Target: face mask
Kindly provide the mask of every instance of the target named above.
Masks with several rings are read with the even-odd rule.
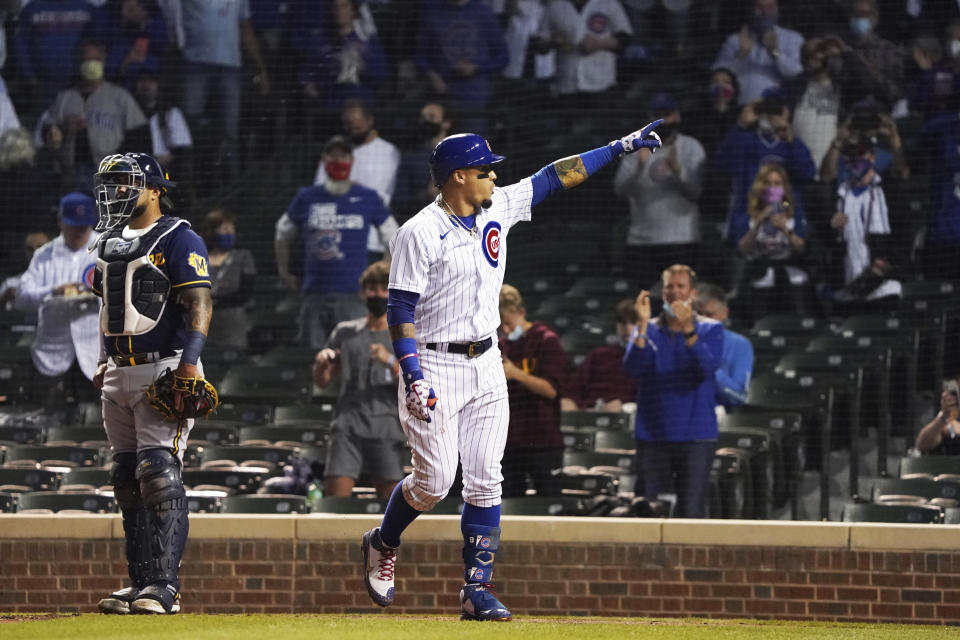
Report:
[[[80,67],[80,72],[83,79],[93,82],[101,80],[103,78],[104,70],[103,62],[101,60],[93,59],[83,61]]]
[[[518,325],[505,337],[509,341],[515,341],[519,339],[523,334],[523,325]]]
[[[866,17],[854,17],[850,19],[850,28],[853,33],[860,36],[868,34],[872,29],[872,22],[870,18]]]
[[[767,116],[760,116],[757,121],[757,127],[758,133],[762,136],[769,138],[774,137],[774,128],[770,120]]]
[[[215,239],[215,244],[220,250],[229,251],[233,249],[235,245],[236,235],[232,234],[218,233]]]
[[[428,139],[432,139],[439,135],[442,127],[442,123],[438,123],[421,120],[418,124],[418,132],[421,138]]]
[[[729,100],[733,98],[734,90],[731,85],[719,83],[710,86],[710,93],[712,97],[716,99]]]
[[[857,161],[847,164],[847,170],[850,177],[850,182],[854,184],[860,183],[874,167],[874,164],[868,159],[858,159]]]
[[[784,186],[768,186],[764,192],[764,199],[769,204],[776,202],[782,201],[784,194]]]
[[[753,27],[757,32],[762,33],[772,28],[776,25],[778,19],[777,15],[770,16],[764,15],[755,15],[753,19]]]
[[[387,312],[387,306],[388,300],[386,297],[374,296],[366,297],[365,301],[368,312],[375,317],[383,317]]]
[[[325,162],[324,166],[327,173],[331,180],[336,181],[344,181],[349,179],[352,165],[352,162],[336,161]]]
[[[675,318],[676,316],[670,304],[666,300],[663,303],[663,314],[668,318]]]

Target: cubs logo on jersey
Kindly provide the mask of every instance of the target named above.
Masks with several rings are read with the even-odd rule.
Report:
[[[96,270],[96,263],[88,264],[83,271],[80,282],[89,290],[94,290],[94,277]]]
[[[209,272],[206,258],[194,252],[191,252],[188,257],[188,263],[194,270],[199,277],[209,277]]]
[[[482,249],[484,256],[490,265],[495,268],[498,267],[498,263],[501,246],[501,225],[495,221],[490,221],[484,228],[482,236]]]

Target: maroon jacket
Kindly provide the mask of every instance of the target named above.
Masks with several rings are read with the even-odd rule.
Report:
[[[535,376],[546,379],[558,392],[553,400],[534,394],[517,381],[508,382],[510,417],[506,451],[562,449],[564,445],[560,427],[560,398],[566,383],[567,371],[566,357],[555,332],[542,323],[535,322],[517,341],[499,340],[502,354],[519,368]]]
[[[594,407],[598,399],[607,401],[619,398],[623,403],[636,401],[636,381],[628,377],[623,370],[622,363],[626,348],[619,345],[610,345],[596,348],[590,352],[570,379],[565,396],[576,402],[578,408],[586,410]]]

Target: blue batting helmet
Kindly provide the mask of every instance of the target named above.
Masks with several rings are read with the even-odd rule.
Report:
[[[477,134],[468,133],[449,136],[443,139],[434,149],[429,160],[431,174],[434,184],[438,187],[442,186],[455,170],[468,167],[473,167],[497,163],[503,161],[505,157],[493,153],[489,144],[485,138]]]

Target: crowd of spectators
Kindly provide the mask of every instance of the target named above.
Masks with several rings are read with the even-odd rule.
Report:
[[[729,331],[700,335],[702,387],[690,398],[649,400],[649,356],[632,333],[638,325],[666,361],[688,365],[685,318],[669,316],[674,304],[722,323],[746,326],[772,312],[835,315],[895,309],[907,278],[957,278],[960,228],[960,4],[858,0],[672,2],[599,0],[0,0],[0,207],[7,223],[0,235],[0,261],[7,277],[24,272],[23,249],[64,223],[63,195],[89,193],[91,176],[101,156],[123,150],[149,150],[181,184],[177,197],[208,246],[216,307],[210,342],[237,349],[247,348],[247,307],[258,271],[242,221],[227,210],[192,211],[199,197],[236,182],[252,159],[247,149],[280,153],[289,137],[308,135],[321,151],[311,184],[304,184],[285,210],[262,213],[277,220],[273,246],[278,278],[301,300],[299,342],[318,353],[315,381],[331,385],[332,375],[367,370],[375,359],[389,384],[389,353],[376,349],[383,323],[369,301],[381,298],[380,276],[364,270],[383,258],[396,227],[438,194],[425,170],[431,149],[446,135],[463,131],[483,132],[501,148],[523,136],[507,132],[509,120],[561,114],[562,127],[537,140],[604,131],[603,118],[628,114],[638,125],[659,117],[663,149],[626,156],[604,182],[619,230],[612,269],[652,290],[669,264],[691,265],[663,278],[664,325],[631,303],[616,308],[618,341],[591,353],[576,371],[571,370],[553,329],[528,316],[521,290],[501,293],[502,342],[514,420],[504,463],[505,495],[522,492],[529,468],[547,468],[560,454],[559,411],[577,409],[617,410],[636,402],[640,460],[676,460],[675,472],[699,488],[705,471],[700,435],[716,428],[704,408],[742,404],[750,372],[742,340]],[[349,493],[370,437],[341,425],[339,445],[353,459],[328,478],[329,493]],[[661,410],[696,412],[689,433],[660,450]],[[945,397],[944,412],[923,431],[927,449],[950,444],[950,399]],[[700,514],[701,494],[680,496],[680,513]],[[709,278],[721,286],[696,287],[694,271],[718,263]],[[16,276],[5,285],[5,302],[20,307]],[[565,222],[582,223],[601,213],[587,207]],[[397,473],[392,467],[379,478],[387,495]],[[923,209],[909,209],[909,195],[918,193]],[[408,127],[399,128],[385,116],[399,114]],[[640,479],[659,489],[662,477]]]

